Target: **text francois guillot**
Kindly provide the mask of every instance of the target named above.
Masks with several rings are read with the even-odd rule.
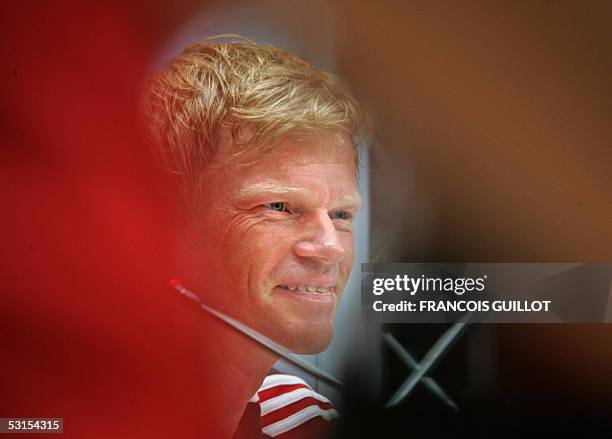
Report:
[[[395,312],[485,312],[491,311],[498,312],[549,312],[551,300],[498,300],[492,301],[481,298],[475,298],[471,300],[446,300],[440,299],[434,300],[424,299],[420,298],[416,301],[402,300],[396,303],[385,303],[381,300],[377,300],[372,303],[373,311],[378,312],[390,311]],[[459,296],[467,292],[481,292],[485,291],[487,275],[475,278],[446,278],[428,277],[424,275],[417,277],[411,277],[407,275],[397,275],[393,277],[377,277],[372,280],[372,294],[378,296],[390,292],[401,292],[414,296],[420,292],[451,292]]]

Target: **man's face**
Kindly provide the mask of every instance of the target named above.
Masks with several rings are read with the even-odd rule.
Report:
[[[331,340],[333,317],[351,270],[354,258],[353,219],[361,203],[357,189],[353,147],[349,136],[339,131],[326,131],[299,137],[287,135],[280,139],[274,149],[255,164],[245,165],[233,162],[210,171],[204,181],[201,222],[197,229],[195,241],[197,259],[195,269],[200,287],[204,289],[205,300],[298,353],[316,353],[326,348]]]

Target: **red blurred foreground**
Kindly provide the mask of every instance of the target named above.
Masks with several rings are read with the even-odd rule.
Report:
[[[0,41],[3,62],[1,87],[2,113],[1,149],[2,213],[1,340],[0,417],[63,417],[65,437],[93,438],[126,437],[201,437],[212,421],[202,378],[206,371],[194,345],[204,340],[192,332],[198,317],[178,304],[168,285],[170,210],[163,198],[164,176],[154,163],[138,113],[139,95],[155,33],[146,27],[147,16],[112,6],[86,3],[40,6],[2,7],[4,37]]]

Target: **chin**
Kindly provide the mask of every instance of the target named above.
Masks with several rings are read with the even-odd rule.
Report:
[[[327,337],[322,337],[318,336],[314,339],[308,338],[304,338],[297,343],[293,346],[286,346],[290,349],[297,354],[307,355],[311,355],[318,354],[326,350],[329,346],[332,339],[331,334]]]
[[[328,305],[322,306],[306,306],[298,307],[293,303],[287,304],[276,300],[272,306],[259,307],[258,309],[251,308],[249,314],[244,317],[243,322],[250,326],[294,353],[298,354],[311,355],[320,353],[327,349],[332,340],[333,333],[334,309]],[[306,305],[311,305],[307,301]]]
[[[331,327],[323,328],[316,324],[312,324],[299,329],[295,328],[287,328],[281,333],[279,327],[274,333],[268,336],[296,354],[311,355],[320,353],[327,349],[331,342],[332,338],[333,332]]]

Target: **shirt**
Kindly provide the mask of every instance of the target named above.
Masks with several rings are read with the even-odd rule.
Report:
[[[319,438],[327,436],[332,430],[333,422],[329,422],[338,417],[338,413],[328,399],[316,392],[303,380],[295,376],[280,374],[274,374],[266,377],[263,383],[249,402],[233,439],[272,438],[288,439],[307,438]]]

